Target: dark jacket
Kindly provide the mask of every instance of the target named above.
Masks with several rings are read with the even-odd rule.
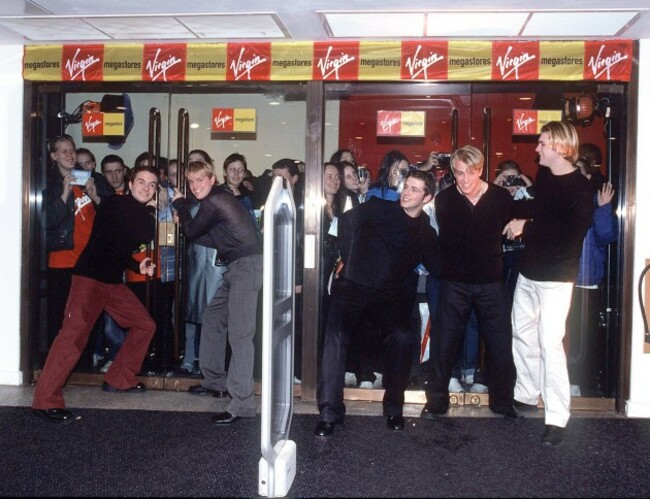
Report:
[[[254,221],[245,206],[232,194],[214,185],[209,193],[200,203],[199,209],[193,218],[190,211],[191,205],[190,201],[184,198],[177,199],[173,204],[179,216],[181,229],[188,239],[209,247],[216,248],[221,258],[229,262],[235,261],[239,258],[263,253]]]
[[[437,275],[439,258],[438,239],[436,232],[431,226],[427,215],[422,212],[418,218],[412,218],[406,214],[399,203],[373,198],[340,216],[338,223],[338,243],[344,265],[340,276],[363,286],[377,290],[395,290],[400,288],[407,277],[422,262],[430,273]]]
[[[63,191],[63,178],[55,164],[47,178],[46,188],[43,194],[46,226],[46,251],[56,251],[73,249],[74,218],[75,214],[74,196],[70,195],[65,204],[61,198]],[[102,200],[116,193],[102,174],[92,171],[91,175],[95,182],[98,194]]]
[[[99,205],[93,226],[90,238],[75,267],[73,273],[110,284],[118,284],[123,282],[123,273],[125,269],[139,272],[139,262],[134,259],[133,255],[142,244],[148,244],[155,236],[155,209],[137,201],[131,194],[124,196],[110,196]]]

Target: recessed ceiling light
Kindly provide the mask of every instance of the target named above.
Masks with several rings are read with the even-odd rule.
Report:
[[[517,36],[528,17],[528,12],[429,12],[427,15],[426,36],[439,37],[498,37]]]
[[[384,12],[326,12],[321,14],[332,37],[339,38],[380,37],[384,38],[395,37],[422,37],[424,33],[424,25],[425,13]]]

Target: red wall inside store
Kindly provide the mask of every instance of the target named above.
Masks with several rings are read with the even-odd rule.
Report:
[[[397,149],[404,153],[412,163],[424,160],[431,151],[451,152],[451,109],[458,109],[458,145],[472,144],[482,150],[483,138],[483,110],[488,107],[491,111],[491,135],[489,165],[489,179],[494,179],[496,166],[505,159],[515,160],[521,167],[522,172],[534,178],[537,168],[535,148],[538,136],[512,136],[512,109],[532,108],[535,95],[530,93],[531,100],[520,101],[521,94],[496,94],[476,94],[471,97],[455,95],[426,98],[422,96],[396,98],[391,96],[353,96],[340,102],[339,131],[339,147],[351,149],[358,163],[366,165],[373,173],[374,178],[383,157],[390,150]],[[422,138],[390,137],[377,137],[377,114],[378,110],[426,111],[426,136]],[[603,118],[597,115],[589,126],[576,126],[581,143],[591,142],[599,146],[604,155],[605,140]]]

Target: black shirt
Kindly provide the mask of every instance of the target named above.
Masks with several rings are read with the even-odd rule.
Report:
[[[74,269],[73,274],[89,277],[108,284],[118,284],[123,282],[123,273],[126,268],[139,273],[139,262],[133,259],[132,255],[137,252],[142,244],[146,244],[153,240],[155,233],[155,209],[137,201],[131,194],[122,196],[111,196],[103,200],[98,207],[90,238]]]

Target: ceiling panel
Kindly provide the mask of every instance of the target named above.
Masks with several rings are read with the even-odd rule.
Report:
[[[274,15],[270,14],[250,14],[246,15],[195,16],[179,17],[179,21],[200,38],[223,39],[231,39],[246,38],[250,39],[267,38],[286,38],[287,35]]]
[[[133,18],[115,17],[102,17],[88,19],[88,23],[105,33],[111,38],[118,40],[147,39],[174,39],[195,38],[192,32],[176,19],[172,17],[137,17]]]
[[[523,32],[523,36],[538,36],[542,37],[563,36],[570,34],[574,36],[615,36],[634,18],[638,15],[639,11],[629,11],[621,12],[613,11],[591,12],[573,12],[537,12],[533,13]]]
[[[85,41],[96,40],[105,40],[110,39],[108,36],[80,19],[58,18],[49,18],[47,19],[0,19],[0,25],[8,29],[20,34],[33,41],[58,41],[81,40]]]

